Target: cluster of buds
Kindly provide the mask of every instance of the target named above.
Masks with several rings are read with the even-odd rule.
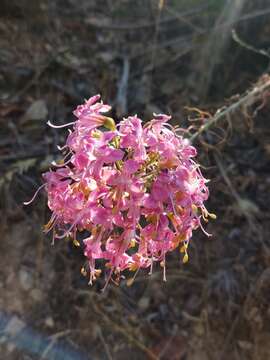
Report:
[[[73,131],[70,130],[65,146],[61,149],[65,155],[63,161],[53,164],[53,169],[43,174],[48,198],[48,205],[53,214],[45,228],[46,232],[53,230],[53,239],[71,237],[75,245],[79,245],[78,232],[88,234],[84,241],[84,253],[87,259],[87,268],[83,268],[82,273],[89,273],[91,284],[101,273],[102,260],[106,262],[107,280],[120,278],[122,271],[127,270],[135,272],[142,268],[148,268],[151,274],[154,262],[159,262],[164,271],[164,280],[166,280],[166,254],[179,247],[183,263],[188,261],[188,248],[193,230],[199,227],[208,235],[202,226],[201,219],[207,221],[208,216],[214,218],[215,214],[210,214],[205,207],[204,203],[208,196],[207,180],[203,177],[198,164],[194,160],[197,151],[181,134],[181,129],[174,128],[168,123],[170,116],[159,114],[145,124],[136,115],[125,118],[116,125],[113,119],[103,114],[110,110],[110,106],[103,104],[98,94],[73,111],[77,121],[64,125],[73,126]]]

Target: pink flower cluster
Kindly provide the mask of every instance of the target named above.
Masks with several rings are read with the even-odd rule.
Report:
[[[144,125],[141,119],[136,116],[125,118],[116,126],[114,120],[104,114],[110,110],[110,106],[103,104],[98,94],[86,101],[73,112],[78,120],[66,125],[73,125],[64,147],[65,157],[62,162],[54,165],[54,170],[44,173],[45,185],[48,196],[48,205],[53,214],[50,221],[45,227],[46,231],[53,229],[54,238],[72,237],[75,244],[79,244],[75,237],[78,232],[87,231],[88,237],[84,239],[84,253],[90,266],[82,272],[89,270],[91,284],[101,272],[97,259],[105,259],[108,271],[107,282],[112,278],[118,278],[123,270],[136,271],[141,268],[149,268],[151,273],[154,262],[160,262],[160,266],[164,268],[164,280],[166,254],[178,247],[183,254],[183,262],[188,260],[187,249],[193,230],[201,226],[201,219],[207,220],[207,216],[214,217],[214,214],[209,214],[204,205],[204,201],[208,198],[207,180],[202,176],[199,166],[194,160],[197,151],[179,132],[168,123],[170,116],[160,114]]]

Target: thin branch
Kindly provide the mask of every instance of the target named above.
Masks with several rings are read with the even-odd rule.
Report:
[[[101,19],[94,17],[85,19],[85,23],[96,28],[102,28],[102,30],[112,31],[116,30],[121,31],[136,31],[142,29],[152,28],[156,27],[156,21],[144,21],[133,23],[112,23],[109,18],[101,18]],[[192,9],[181,12],[181,14],[178,13],[179,16],[184,17],[196,15],[200,13],[207,8],[208,4],[206,3]],[[160,20],[160,25],[170,23],[174,21],[179,20],[173,12],[173,16],[169,16]],[[74,11],[72,14],[74,15]]]
[[[117,113],[119,116],[123,115],[127,115],[126,114],[128,110],[128,104],[127,100],[128,96],[128,86],[130,70],[130,64],[128,56],[124,56],[123,61],[123,72],[118,84],[118,90],[116,98],[117,108]]]
[[[41,358],[39,359],[43,360],[47,358],[49,353],[53,348],[57,342],[58,342],[60,338],[64,337],[72,332],[72,330],[68,329],[67,329],[54,334],[50,336],[50,340],[51,340],[47,347],[46,347],[41,355]]]
[[[263,49],[258,49],[242,40],[238,35],[235,30],[234,28],[232,31],[232,36],[233,40],[246,49],[259,54],[267,57],[270,58],[270,56],[269,52]]]
[[[110,349],[104,338],[101,327],[98,327],[98,335],[104,347],[106,354],[108,358],[108,360],[113,360],[112,353],[111,355]]]
[[[126,329],[115,322],[111,319],[99,305],[94,302],[96,301],[92,301],[92,303],[94,310],[98,315],[102,317],[102,318],[105,322],[113,327],[116,331],[120,333],[129,341],[135,345],[147,355],[149,359],[153,360],[157,360],[157,356],[149,349],[134,336],[127,331],[127,329]]]
[[[238,110],[243,106],[249,106],[255,103],[256,101],[265,91],[270,90],[270,77],[268,77],[266,81],[260,85],[256,86],[249,92],[244,96],[242,96],[239,100],[227,107],[223,110],[218,110],[214,116],[207,121],[204,125],[200,127],[198,131],[191,136],[190,141],[193,142],[196,138],[209,129],[226,116],[231,114]]]
[[[200,34],[204,33],[205,31],[205,30],[198,26],[194,24],[193,23],[193,22],[188,19],[182,14],[177,11],[171,7],[167,5],[165,5],[165,10],[171,15],[181,22],[187,25],[193,30],[197,33]]]

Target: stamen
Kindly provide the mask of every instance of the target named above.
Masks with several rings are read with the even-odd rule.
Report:
[[[153,261],[154,263],[153,259],[153,255],[151,258],[151,262],[150,266],[149,275],[152,275],[153,271]]]
[[[203,232],[206,236],[211,237],[212,235],[213,234],[209,234],[203,227],[201,223],[200,218],[198,218],[200,227]]]
[[[66,124],[60,125],[56,125],[52,124],[50,120],[46,123],[50,126],[50,127],[58,129],[58,128],[62,128],[70,126],[75,124],[75,122],[71,122]]]
[[[186,251],[185,254],[182,261],[183,261],[184,264],[188,262],[189,256],[188,258],[188,254]]]
[[[55,229],[53,229],[53,235],[51,245],[54,246],[55,241],[56,233]]]
[[[68,156],[72,154],[72,152],[69,152],[69,153],[65,155],[63,159],[60,161],[65,161],[62,163],[58,163],[58,164],[54,161],[51,162],[51,164],[55,167],[59,168],[64,166],[68,164],[71,160],[72,159],[70,159],[66,161],[65,160]]]
[[[172,197],[171,193],[170,195],[169,195],[172,207],[174,215],[177,216],[176,211]]]
[[[44,184],[40,186],[35,193],[30,201],[26,202],[23,202],[24,205],[28,205],[32,203],[35,199],[41,189],[45,187],[46,184]]]
[[[78,221],[80,221],[80,219],[81,219],[83,215],[81,215],[76,218],[76,219],[73,223],[68,230],[67,230],[61,235],[57,235],[56,238],[61,239],[66,237],[71,231]]]
[[[48,223],[45,225],[44,226],[44,233],[47,234],[55,225],[57,218],[56,214],[53,214],[50,219]]]
[[[167,281],[166,276],[166,263],[165,254],[164,257],[162,261],[161,260],[160,265],[163,269],[163,281],[165,282]]]
[[[140,269],[140,268],[139,266],[135,273],[133,277],[127,280],[127,283],[126,283],[129,288],[132,284],[133,286],[133,284],[138,273]]]
[[[62,147],[58,145],[57,144],[57,148],[60,152],[61,151],[69,147],[67,146],[69,145],[63,145]]]

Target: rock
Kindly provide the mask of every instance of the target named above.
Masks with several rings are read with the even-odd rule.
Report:
[[[31,298],[36,302],[41,302],[43,298],[43,294],[41,290],[36,288],[37,289],[32,289],[30,293]]]
[[[25,326],[26,326],[24,322],[16,316],[13,316],[7,324],[5,328],[4,329],[3,334],[4,336],[13,337],[20,333]]]
[[[47,118],[48,112],[47,106],[44,100],[40,99],[41,100],[37,100],[32,103],[26,112],[23,117],[24,122],[28,120],[44,120]]]
[[[34,280],[32,274],[28,271],[25,269],[21,269],[19,272],[19,281],[21,286],[23,290],[28,291],[32,288],[34,284]]]
[[[55,323],[54,322],[53,318],[50,316],[46,317],[46,318],[44,322],[47,327],[52,328],[53,328]]]

